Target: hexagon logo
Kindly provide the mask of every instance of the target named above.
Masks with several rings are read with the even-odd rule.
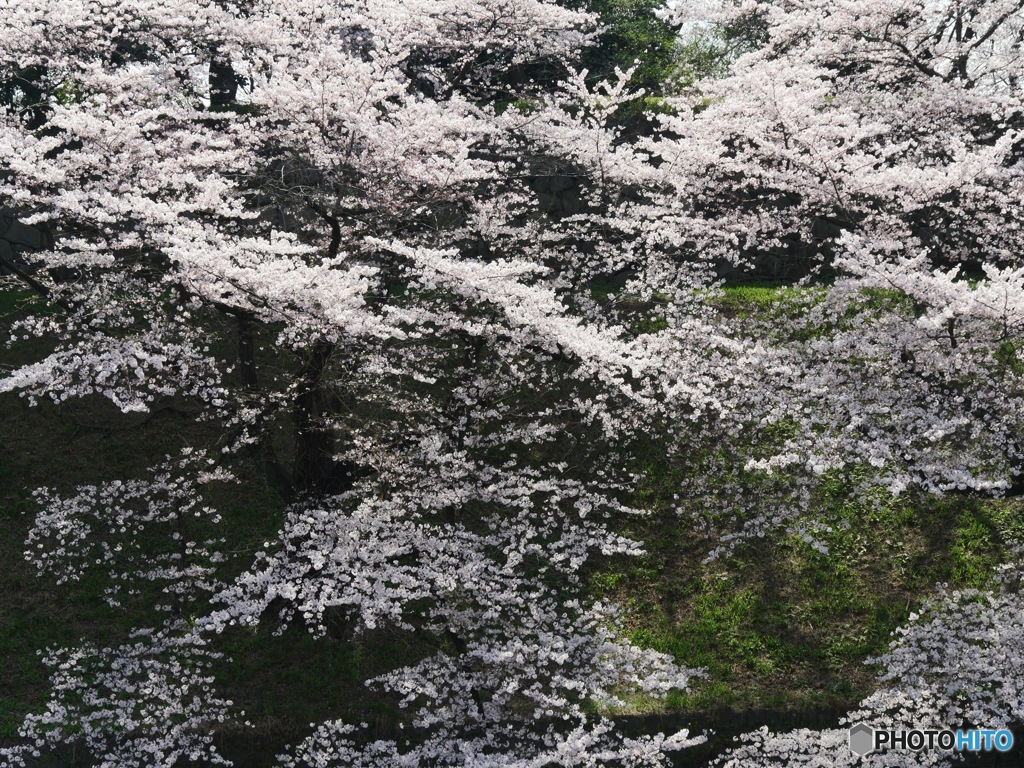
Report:
[[[860,723],[850,728],[849,733],[849,744],[851,753],[860,756],[866,755],[874,750],[874,729],[866,724]]]

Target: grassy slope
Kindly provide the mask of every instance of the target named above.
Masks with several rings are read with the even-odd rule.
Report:
[[[708,563],[701,562],[713,543],[701,540],[671,518],[656,519],[635,534],[646,540],[649,554],[623,568],[608,568],[593,580],[600,591],[612,594],[629,609],[634,641],[674,655],[679,662],[707,668],[708,678],[697,682],[690,694],[672,695],[665,704],[636,701],[637,710],[696,711],[721,708],[846,709],[873,689],[874,671],[864,661],[885,651],[892,633],[936,583],[983,588],[1004,551],[1000,532],[1020,518],[1019,506],[1006,503],[907,499],[868,511],[838,500],[839,514],[851,520],[850,528],[838,528],[825,537],[830,554],[821,554],[798,538],[781,533],[740,548],[730,556]]]
[[[819,514],[833,522],[832,532],[821,535],[829,553],[822,554],[796,536],[779,532],[738,548],[729,557],[703,562],[716,543],[664,508],[675,490],[671,476],[680,469],[654,461],[646,470],[644,504],[654,514],[632,534],[647,543],[647,556],[605,568],[593,578],[595,592],[612,595],[629,610],[634,642],[672,654],[681,663],[706,668],[707,678],[697,681],[690,693],[671,695],[666,703],[636,700],[636,710],[684,713],[720,709],[847,709],[874,689],[876,669],[864,662],[886,651],[892,633],[939,583],[956,588],[990,586],[994,566],[1006,559],[1006,533],[1024,534],[1022,503],[910,494],[895,498],[881,491],[868,502],[853,500],[839,481],[826,482],[818,497]],[[735,316],[778,311],[799,294],[814,290],[763,283],[726,286],[718,302],[723,312]]]

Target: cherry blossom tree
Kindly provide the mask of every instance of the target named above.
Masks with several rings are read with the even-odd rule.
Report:
[[[590,301],[582,287],[598,276],[643,264],[651,276],[660,272],[644,249],[617,248],[594,229],[605,225],[624,244],[631,226],[613,215],[621,184],[649,173],[644,156],[619,145],[607,118],[623,98],[627,73],[591,92],[570,64],[595,31],[595,18],[543,0],[197,3],[4,3],[11,32],[0,47],[9,100],[2,119],[2,201],[51,242],[9,267],[53,309],[18,322],[14,336],[50,339],[52,354],[7,373],[0,388],[36,401],[102,396],[127,414],[184,402],[219,435],[207,444],[186,445],[140,478],[104,478],[69,493],[41,488],[28,552],[42,573],[71,581],[96,568],[110,575],[110,603],[156,596],[151,621],[118,646],[50,649],[51,701],[21,727],[25,743],[2,753],[5,763],[20,765],[63,743],[82,741],[103,766],[172,765],[182,760],[224,761],[212,742],[218,724],[245,719],[217,689],[218,638],[231,627],[300,625],[320,638],[336,627],[409,633],[433,649],[418,662],[369,681],[408,711],[409,740],[369,741],[357,723],[326,721],[282,758],[284,765],[660,765],[668,752],[701,740],[686,733],[629,740],[597,713],[636,689],[655,697],[685,686],[694,673],[623,640],[614,606],[593,601],[580,591],[580,570],[593,555],[634,555],[641,545],[615,533],[613,521],[630,515],[628,451],[664,394],[666,377],[687,383],[673,398],[698,401],[712,389],[685,335],[643,333],[622,323],[629,315]],[[217,488],[245,480],[259,466],[282,501],[284,524],[277,539],[247,563],[226,541]],[[529,180],[568,169],[586,180],[584,213],[574,218],[546,216]],[[515,84],[508,71],[541,62],[565,76],[562,86]]]
[[[800,517],[811,499],[816,476],[839,473],[853,486],[1002,495],[1020,492],[1021,278],[1022,101],[1020,92],[1022,11],[1017,2],[766,2],[677,2],[667,12],[689,36],[704,34],[711,40],[741,40],[721,52],[729,61],[726,73],[697,81],[691,92],[674,99],[675,114],[661,117],[665,131],[648,142],[667,190],[652,242],[677,246],[682,258],[712,259],[744,268],[779,253],[804,260],[805,288],[792,292],[770,317],[746,319],[732,330],[738,337],[770,349],[762,360],[765,377],[739,413],[764,436],[735,443],[729,460],[745,466],[736,492],[763,512],[747,516],[740,538]]]
[[[666,127],[681,140],[662,145],[664,159],[686,182],[678,185],[699,202],[701,217],[681,222],[678,234],[713,254],[732,259],[775,249],[818,259],[847,251],[836,242],[844,232],[909,253],[926,252],[934,264],[978,269],[981,262],[1006,265],[1015,259],[1020,234],[1006,221],[1017,199],[1020,121],[1021,11],[1014,2],[892,2],[851,3],[675,3],[674,19],[685,28],[714,23],[723,28],[743,30],[748,51],[733,62],[726,76],[700,82]]]
[[[0,200],[48,244],[8,266],[50,309],[18,322],[13,336],[49,339],[53,353],[4,374],[0,389],[37,401],[101,396],[128,413],[185,402],[217,438],[182,446],[139,478],[104,477],[70,492],[42,488],[28,549],[41,572],[68,581],[96,568],[109,575],[111,604],[153,596],[151,620],[117,646],[50,649],[53,691],[46,709],[25,719],[22,744],[1,754],[16,765],[62,743],[82,741],[104,766],[171,765],[184,760],[222,761],[211,738],[218,724],[245,719],[217,689],[218,641],[237,628],[301,626],[319,638],[337,631],[406,633],[430,648],[418,661],[368,681],[407,712],[408,738],[371,740],[357,722],[324,721],[282,757],[282,764],[490,766],[655,765],[700,738],[685,733],[626,739],[600,714],[638,690],[654,697],[685,686],[695,672],[626,642],[614,606],[587,597],[580,575],[595,555],[631,556],[643,545],[619,534],[615,523],[634,515],[635,446],[654,435],[687,468],[678,504],[722,529],[724,547],[784,525],[814,541],[816,482],[836,473],[858,490],[1014,493],[1021,468],[1021,149],[1020,6],[1012,2],[676,3],[665,18],[739,42],[721,53],[714,74],[665,104],[658,135],[628,141],[616,127],[615,110],[638,99],[626,71],[596,85],[572,64],[597,33],[596,17],[543,0],[369,0],[337,3],[113,0],[100,7],[47,0],[2,3],[11,31],[1,44]],[[826,286],[807,282],[767,318],[723,317],[716,305],[719,268],[791,252],[836,275]],[[279,498],[282,528],[255,558],[227,547],[219,496],[258,467]],[[904,648],[932,647],[954,606],[1011,604],[1015,593],[941,596],[886,657],[898,697],[922,694]],[[573,177],[576,200],[556,210],[537,189],[551,177]],[[995,719],[1016,714],[1003,686],[968,696]],[[995,614],[980,611],[958,636],[968,646],[991,629]],[[594,289],[604,280],[625,285],[609,297]],[[557,71],[558,83],[529,79]]]
[[[707,463],[727,473],[729,493],[710,506],[718,524],[733,527],[722,543],[727,547],[781,526],[814,539],[815,526],[833,524],[813,501],[821,477],[838,478],[868,501],[880,487],[890,492],[969,493],[1000,497],[1020,494],[1022,362],[1021,260],[1022,104],[1019,84],[1024,10],[1019,2],[755,2],[674,3],[668,12],[687,34],[742,43],[718,48],[725,67],[673,102],[677,113],[661,118],[666,131],[648,143],[664,176],[664,214],[649,238],[676,244],[682,255],[745,267],[779,253],[806,259],[806,278],[765,316],[732,323],[735,339],[765,346],[759,385],[733,413],[739,428],[721,432],[725,446]],[[1019,549],[989,590],[951,592],[944,587],[902,628],[880,660],[882,687],[847,718],[879,727],[1002,727],[1021,718],[1017,680],[1020,660]],[[825,731],[755,732],[718,762],[727,765],[925,765],[955,761],[949,753],[882,752],[861,760],[848,751],[846,728]],[[700,473],[689,485],[707,499],[708,483]]]

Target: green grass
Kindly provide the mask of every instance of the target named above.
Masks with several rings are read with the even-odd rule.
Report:
[[[43,303],[40,297],[34,292],[17,287],[11,287],[0,284],[0,319],[14,316],[29,307],[38,312],[43,309]]]
[[[671,512],[656,513],[645,525],[634,527],[630,534],[646,541],[648,554],[639,560],[606,565],[592,580],[593,590],[604,595],[611,593],[627,607],[632,641],[671,655],[683,665],[705,668],[708,677],[697,680],[689,693],[672,694],[664,703],[638,698],[633,704],[638,711],[690,711],[776,707],[797,709],[851,707],[875,688],[874,671],[863,662],[882,653],[912,610],[942,582],[955,588],[992,586],[993,567],[1008,556],[1007,533],[1020,527],[1019,503],[917,495],[856,499],[838,483],[826,484],[818,509],[832,526],[819,535],[829,552],[825,555],[795,535],[777,531],[712,562],[700,562],[712,546],[712,539],[702,539]]]
[[[769,311],[780,301],[808,290],[797,288],[789,284],[780,282],[768,281],[756,283],[726,283],[721,290],[721,298],[716,302],[720,307],[748,311]]]

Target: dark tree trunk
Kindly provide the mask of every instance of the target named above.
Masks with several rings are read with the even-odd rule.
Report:
[[[254,391],[258,389],[257,370],[255,360],[255,342],[252,318],[246,313],[240,312],[236,314],[238,334],[239,354],[239,375],[242,386],[247,390]]]
[[[251,447],[251,455],[262,464],[268,484],[286,501],[294,500],[295,492],[290,475],[282,465],[273,446],[270,436],[264,426],[264,417],[261,415],[253,426],[258,439]],[[249,394],[256,394],[260,388],[255,357],[256,337],[253,317],[247,312],[230,308],[224,310],[234,316],[237,324],[238,342],[239,380],[244,390]]]
[[[325,420],[327,400],[323,387],[323,379],[327,364],[335,348],[335,344],[321,340],[315,343],[300,371],[296,386],[293,410],[295,426],[295,458],[292,481],[297,495],[321,493],[328,489],[334,467],[335,440]]]
[[[210,110],[224,109],[233,105],[236,100],[239,81],[228,56],[215,47],[212,52],[209,74]]]

